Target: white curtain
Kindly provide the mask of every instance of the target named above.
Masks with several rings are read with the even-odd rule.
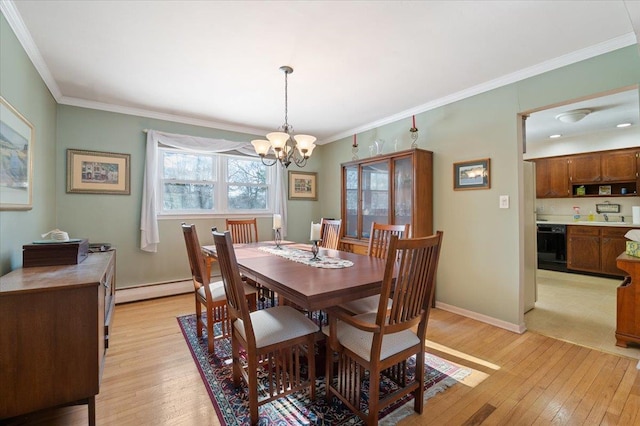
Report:
[[[255,151],[250,143],[229,141],[220,139],[215,139],[167,133],[153,130],[148,130],[147,135],[147,140],[140,227],[141,234],[140,250],[157,253],[157,246],[160,242],[157,218],[158,149],[159,144],[193,152],[220,153],[255,156]],[[286,236],[286,197],[284,196],[286,189],[282,167],[276,165],[276,190],[275,213],[281,214],[284,236]]]

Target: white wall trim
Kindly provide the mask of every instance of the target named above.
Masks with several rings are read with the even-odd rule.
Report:
[[[520,334],[524,333],[527,327],[523,324],[518,325],[501,320],[488,316],[471,311],[441,302],[436,302],[436,308],[450,312],[476,320]]]
[[[170,282],[157,284],[153,284],[117,289],[115,298],[116,304],[140,301],[150,299],[188,293],[194,291],[193,283],[190,279],[186,281]]]

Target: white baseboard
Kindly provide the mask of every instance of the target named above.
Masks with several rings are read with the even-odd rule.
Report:
[[[519,325],[511,323],[461,308],[451,305],[436,301],[436,308],[451,312],[460,315],[476,320],[501,328],[520,334],[524,333],[527,327],[523,324]]]
[[[194,291],[193,281],[189,280],[185,281],[163,283],[146,285],[119,289],[116,289],[116,297],[115,295],[116,304],[145,300],[155,298],[188,293]]]

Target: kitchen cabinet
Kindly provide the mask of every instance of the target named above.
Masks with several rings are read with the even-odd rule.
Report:
[[[81,264],[20,268],[0,277],[0,376],[0,419],[12,417],[51,407],[81,403],[88,404],[88,424],[95,425],[95,396],[98,392],[108,343],[109,329],[115,302],[115,251],[100,253],[91,253]]]
[[[568,161],[568,157],[553,157],[534,160],[536,167],[536,198],[565,198],[570,196]]]
[[[594,197],[603,196],[612,197],[637,196],[637,192],[640,187],[639,181],[640,161],[640,149],[629,149],[595,152],[566,156],[542,158],[533,160],[536,164],[536,198],[563,198],[587,196]],[[610,186],[611,194],[601,196],[600,187],[604,185]],[[584,195],[578,195],[578,188],[585,190]]]
[[[571,156],[569,159],[569,174],[572,184],[593,183],[598,183],[602,181],[601,156],[599,153],[592,153],[588,154]]]
[[[640,344],[640,258],[630,256],[624,253],[618,256],[617,261],[617,265],[628,274],[622,283],[617,289],[616,335],[616,346],[627,347],[630,342]]]
[[[617,276],[623,276],[624,272],[617,267],[616,258],[625,251],[625,234],[632,228],[622,227],[596,226],[586,225],[568,225],[567,230],[567,269]]]
[[[576,197],[578,188],[584,187],[586,196],[601,196],[600,189],[602,185],[610,186],[610,193],[604,196],[636,196],[638,187],[638,149],[619,150],[607,151],[571,156],[569,164],[570,178],[572,189],[571,193]],[[625,188],[626,194],[622,193]]]
[[[577,226],[567,226],[567,268],[570,269],[590,272],[599,273],[601,269],[600,240],[600,227],[576,225]]]
[[[415,237],[433,235],[432,218],[433,176],[433,152],[419,149],[411,149],[349,162],[341,165],[342,174],[341,206],[343,223],[342,228],[343,235],[341,241],[343,249],[359,253],[366,253],[370,229],[373,222],[389,224],[410,224],[411,235]]]

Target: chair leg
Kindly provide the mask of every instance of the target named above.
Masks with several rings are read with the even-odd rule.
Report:
[[[418,383],[418,388],[414,392],[414,411],[420,414],[424,413],[423,412],[424,404],[424,382],[425,366],[424,368],[425,360],[425,354],[423,349],[416,356],[416,362],[415,379]]]
[[[214,329],[213,325],[214,321],[214,314],[212,308],[209,306],[207,306],[207,332],[208,350],[209,354],[214,353]]]
[[[366,422],[368,426],[378,426],[378,416],[380,393],[380,371],[378,370],[375,371],[371,370],[369,372],[369,402],[368,406],[369,412],[367,422]]]
[[[236,332],[232,330],[232,366],[232,372],[234,387],[238,388],[241,386],[242,376],[242,366],[240,356],[240,346],[234,334]]]
[[[258,413],[258,391],[257,374],[258,366],[257,357],[251,357],[247,360],[248,378],[249,406],[251,425],[257,425],[259,420]]]
[[[196,294],[195,301],[196,325],[197,327],[197,335],[198,337],[202,337],[202,315],[201,306],[197,296]]]
[[[307,349],[308,370],[308,374],[310,385],[310,397],[312,401],[315,400],[315,380],[316,376],[315,359],[315,337],[312,333],[308,338]]]

